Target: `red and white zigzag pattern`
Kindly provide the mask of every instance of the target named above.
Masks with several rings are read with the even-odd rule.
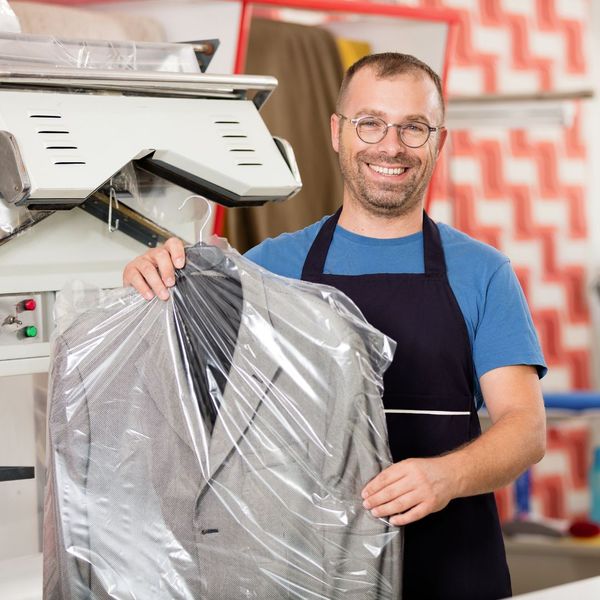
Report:
[[[585,56],[588,13],[589,9],[587,0],[574,0],[567,2],[556,0],[420,0],[420,7],[454,9],[459,19],[458,33],[448,82],[450,94],[464,95],[531,92],[582,89],[588,82]]]
[[[582,107],[578,105],[573,126],[563,129],[508,130],[499,128],[458,131],[452,133],[444,164],[439,166],[432,207],[433,214],[447,217],[461,230],[498,248],[510,257],[527,297],[550,370],[544,384],[545,390],[587,389],[591,387],[591,329],[586,270],[588,256],[586,144],[582,136],[585,116]],[[509,94],[568,90],[589,87],[588,70],[585,59],[585,40],[589,7],[585,0],[566,2],[554,0],[421,0],[418,5],[429,8],[455,9],[460,18],[455,49],[450,61],[449,95]]]

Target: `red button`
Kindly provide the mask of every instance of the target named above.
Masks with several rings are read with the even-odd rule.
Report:
[[[33,299],[28,299],[23,302],[23,306],[24,310],[28,311],[32,311],[36,309],[36,301]]]

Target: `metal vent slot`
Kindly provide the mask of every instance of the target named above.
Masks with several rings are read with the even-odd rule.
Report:
[[[62,117],[61,115],[45,114],[33,114],[29,115],[30,118],[49,119],[61,119]]]
[[[50,146],[46,146],[46,149],[51,150],[77,150],[78,148],[77,146],[57,145],[54,145]]]
[[[231,138],[246,139],[247,137],[247,135],[241,134],[223,134],[222,137],[225,138]]]
[[[255,163],[247,162],[243,162],[237,163],[238,165],[239,166],[263,166],[263,164],[254,162]]]
[[[40,134],[68,134],[71,132],[64,130],[41,130],[37,132]]]
[[[83,161],[55,161],[54,164],[57,165],[84,165],[87,163]]]
[[[233,148],[228,151],[233,152],[255,152],[255,150],[254,149],[246,148]]]
[[[214,122],[216,123],[214,124],[220,124],[235,125],[239,125],[240,123],[239,121],[229,120],[218,120]]]

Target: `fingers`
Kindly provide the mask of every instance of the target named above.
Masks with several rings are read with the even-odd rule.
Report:
[[[163,248],[156,248],[153,253],[152,257],[154,260],[159,273],[162,286],[171,287],[175,284],[175,268],[173,262],[172,256],[166,248],[162,247]]]
[[[173,263],[176,268],[181,269],[185,264],[185,251],[183,243],[180,239],[175,237],[171,237],[165,242],[164,247],[169,253],[171,257]]]
[[[371,514],[377,518],[390,517],[390,524],[397,526],[404,525],[416,521],[441,508],[436,506],[432,498],[424,494],[423,488],[417,486],[408,478],[403,478],[371,496],[362,504],[370,510]]]
[[[382,471],[365,486],[361,493],[362,498],[365,499],[379,492],[390,484],[404,476],[403,462],[393,464]]]
[[[404,526],[422,519],[433,511],[427,507],[425,503],[421,503],[404,513],[396,515],[390,519],[390,523],[395,526]]]
[[[151,300],[155,295],[151,289],[146,283],[144,279],[139,272],[134,272],[126,282],[124,276],[124,287],[130,286],[137,290],[146,300]]]
[[[395,526],[404,525],[418,520],[442,508],[447,503],[437,506],[432,497],[424,493],[424,489],[414,486],[408,482],[389,486],[377,494],[377,499],[372,500],[378,504],[372,504],[371,514],[377,518],[390,517],[390,523]],[[365,503],[365,509],[372,502],[371,496]]]
[[[453,496],[444,482],[444,478],[440,475],[442,467],[439,457],[431,459],[406,459],[385,469],[369,482],[363,490],[362,494],[364,507],[369,510],[374,517],[392,517],[389,522],[395,525],[402,525],[416,521],[433,512],[440,510],[445,507]]]
[[[421,504],[423,500],[421,495],[417,491],[413,490],[398,497],[393,498],[388,502],[381,505],[371,510],[371,514],[375,517],[386,517],[406,512]]]
[[[369,496],[364,500],[363,505],[365,508],[371,510],[375,516],[388,516],[379,513],[375,513],[373,509],[377,510],[385,506],[390,502],[409,493],[415,489],[415,485],[407,478],[403,478],[392,483],[381,490]],[[398,510],[387,514],[393,514],[400,511]]]
[[[175,283],[175,268],[181,268],[185,263],[185,250],[182,241],[176,238],[171,238],[165,242],[164,246],[150,250],[143,255],[133,260],[125,267],[123,275],[123,285],[133,287],[148,300],[152,299],[155,295],[163,300],[167,300],[169,296],[168,287],[172,287]]]
[[[153,293],[162,300],[167,300],[169,297],[169,293],[165,284],[161,278],[157,266],[157,264],[148,259],[139,261],[137,268],[138,273],[150,287]]]

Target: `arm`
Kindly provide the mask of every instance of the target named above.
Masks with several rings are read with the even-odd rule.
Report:
[[[396,525],[405,525],[444,508],[453,498],[469,496],[489,492],[510,482],[531,465],[542,459],[545,449],[545,415],[540,385],[535,367],[526,365],[514,365],[491,370],[481,377],[480,384],[493,425],[480,437],[468,444],[443,456],[424,459],[407,459],[385,469],[365,487],[362,493],[366,508],[371,509],[375,516],[394,516],[390,521]]]
[[[133,286],[146,300],[151,300],[155,295],[163,300],[167,300],[170,296],[167,288],[175,286],[175,268],[182,268],[185,263],[185,252],[183,243],[180,239],[173,237],[167,240],[163,246],[152,249],[130,261],[126,266],[123,273],[123,286]]]

